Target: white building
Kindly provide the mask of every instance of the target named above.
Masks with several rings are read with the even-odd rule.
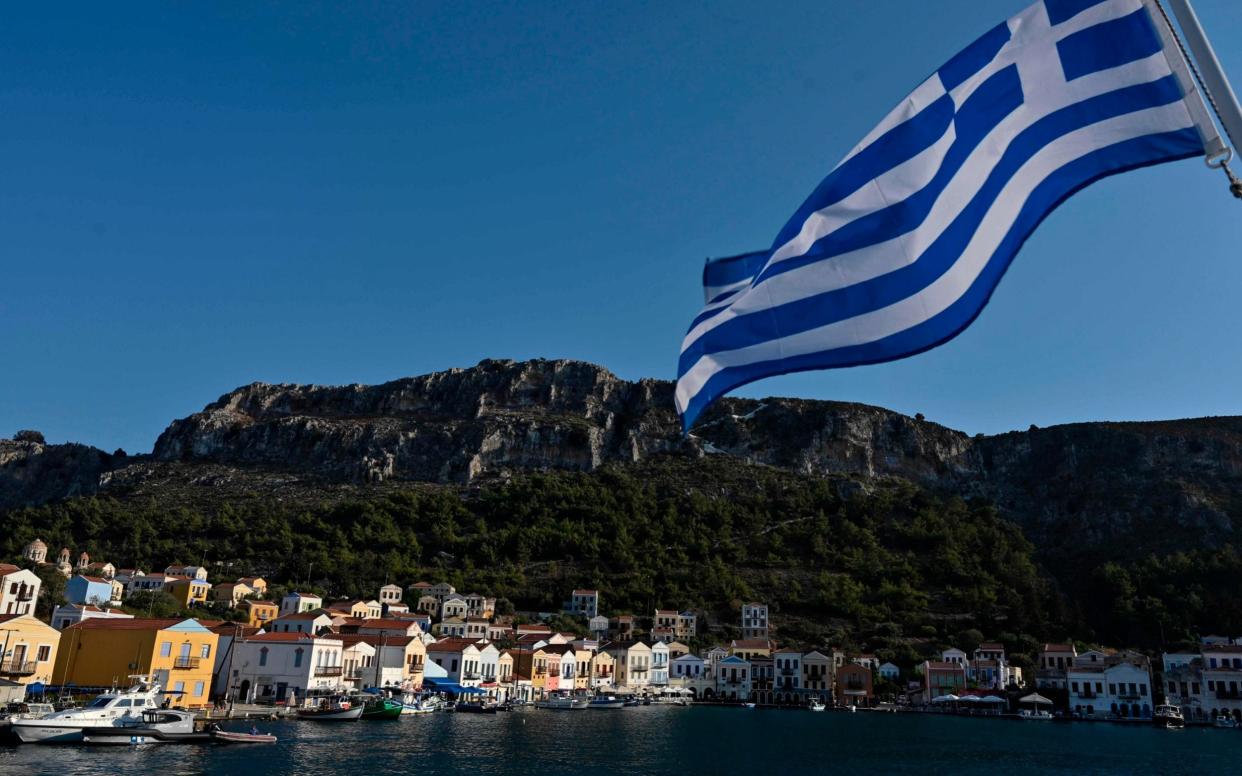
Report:
[[[398,585],[388,584],[380,587],[378,598],[380,604],[386,606],[399,603],[401,602],[403,593],[402,588]]]
[[[900,676],[900,668],[891,662],[886,662],[881,664],[878,671],[880,677],[892,681],[897,681]]]
[[[594,637],[601,640],[606,637],[609,627],[609,619],[605,616],[597,615],[590,618],[588,624],[588,628]]]
[[[205,567],[188,565],[171,565],[164,570],[165,576],[181,576],[204,581],[208,578],[208,571]]]
[[[650,684],[654,686],[667,686],[669,682],[670,660],[668,644],[661,641],[650,642],[651,654],[651,661]]]
[[[784,691],[794,691],[802,689],[802,664],[803,654],[799,651],[788,649],[780,649],[773,654],[774,666],[774,682],[773,689]]]
[[[1203,644],[1202,651],[1203,668],[1202,675],[1205,686],[1205,696],[1203,701],[1212,717],[1230,716],[1237,721],[1242,721],[1242,646],[1233,645],[1226,643]]]
[[[952,663],[964,669],[968,668],[968,656],[964,651],[956,648],[950,648],[945,650],[941,654],[941,662]]]
[[[313,610],[283,615],[268,623],[264,628],[270,632],[320,634],[331,628],[332,618],[321,610]]]
[[[282,598],[279,612],[281,616],[300,613],[322,608],[323,604],[322,598],[318,595],[303,593],[294,591]]]
[[[751,681],[751,667],[749,662],[739,657],[731,655],[721,660],[717,666],[714,679],[716,698],[723,700],[745,701],[750,697]]]
[[[42,581],[34,572],[9,564],[0,564],[0,615],[17,615],[34,614]]]
[[[710,678],[715,676],[718,665],[723,659],[729,656],[728,650],[721,646],[714,646],[703,655],[705,666],[706,675]]]
[[[1069,709],[1078,716],[1099,719],[1119,718],[1138,719],[1150,719],[1153,707],[1151,678],[1148,661],[1144,656],[1106,656],[1100,660],[1078,662],[1066,672],[1069,686]]]
[[[1178,706],[1187,722],[1207,723],[1211,721],[1214,711],[1219,715],[1219,707],[1207,691],[1203,676],[1204,663],[1200,654],[1190,653],[1164,653],[1161,680],[1164,686],[1166,703]]]
[[[114,609],[106,609],[91,605],[66,604],[57,607],[52,613],[51,624],[55,629],[61,630],[82,620],[100,618],[123,619],[133,619],[133,615]]]
[[[442,600],[440,612],[440,617],[442,621],[454,618],[463,620],[468,615],[469,607],[464,596],[454,593],[448,595]]]
[[[742,609],[742,639],[765,639],[769,637],[770,628],[769,617],[769,609],[766,604],[754,602],[743,604]]]
[[[259,634],[236,642],[233,646],[235,653],[232,663],[233,685],[237,687],[239,697],[251,701],[289,701],[304,699],[308,690],[329,690],[343,687],[343,650],[340,642],[303,633],[282,633]]]
[[[691,654],[687,654],[675,658],[671,661],[670,680],[673,684],[679,681],[696,681],[703,678],[706,672],[706,662],[701,658]]]

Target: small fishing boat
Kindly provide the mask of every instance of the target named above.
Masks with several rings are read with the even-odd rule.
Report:
[[[495,714],[499,710],[495,704],[479,702],[470,702],[462,701],[457,703],[454,710],[458,713],[489,714]]]
[[[542,700],[536,702],[535,707],[540,709],[561,710],[577,710],[589,708],[590,701],[585,698],[579,698],[566,694],[553,694]]]
[[[354,704],[349,699],[341,697],[323,697],[308,699],[306,706],[296,709],[297,719],[317,721],[347,721],[360,719],[364,710],[364,706],[360,704]]]
[[[743,707],[749,709],[755,709],[757,705],[753,702],[748,702],[743,704]]]
[[[625,707],[625,701],[614,696],[599,696],[590,700],[588,707],[592,709],[620,709]]]
[[[635,707],[642,706],[643,704],[642,700],[638,698],[634,697],[630,697],[624,701],[623,706],[626,707]]]
[[[826,710],[826,706],[823,702],[816,700],[812,700],[809,705],[808,709],[813,712],[821,712]]]
[[[1168,729],[1181,729],[1185,727],[1184,717],[1179,707],[1171,704],[1164,704],[1156,706],[1153,715],[1153,722],[1156,726]]]
[[[219,743],[232,744],[276,743],[278,739],[274,735],[255,732],[245,733],[215,729],[210,732],[213,739]]]
[[[408,696],[403,698],[401,704],[402,706],[401,715],[408,715],[432,713],[443,708],[443,701],[437,696],[427,696],[420,698],[415,698]]]
[[[196,730],[195,716],[192,712],[169,709],[146,710],[132,723],[83,728],[82,739],[85,744],[130,745],[181,743],[206,743],[212,739],[211,733]]]
[[[1238,722],[1227,716],[1219,716],[1214,720],[1213,725],[1215,728],[1224,729],[1238,729]]]
[[[386,698],[374,698],[363,702],[361,720],[394,720],[400,717],[404,708],[400,702]]]

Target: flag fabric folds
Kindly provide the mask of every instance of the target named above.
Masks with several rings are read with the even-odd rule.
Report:
[[[769,250],[708,263],[704,273],[705,306],[684,336],[675,399],[686,432],[709,403],[734,388],[765,377],[798,371],[878,363],[917,354],[954,338],[979,315],[1021,245],[1047,215],[1074,192],[1105,176],[1153,164],[1202,155],[1215,130],[1167,28],[1150,0],[1043,0],[983,35],[923,82],[831,171],[780,232]]]

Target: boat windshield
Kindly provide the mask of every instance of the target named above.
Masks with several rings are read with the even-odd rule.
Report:
[[[107,706],[114,700],[114,696],[99,696],[86,706],[86,708],[102,708]]]

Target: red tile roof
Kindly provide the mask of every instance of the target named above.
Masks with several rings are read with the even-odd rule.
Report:
[[[366,643],[378,647],[404,647],[416,640],[415,637],[372,634],[351,634],[335,633],[326,635],[326,638],[340,641],[345,644]]]
[[[0,576],[6,575],[22,570],[17,566],[12,564],[0,563]]]
[[[259,634],[247,638],[247,641],[256,642],[293,642],[313,640],[315,637],[308,633],[296,632],[272,632]]]
[[[161,630],[174,626],[188,619],[194,619],[202,625],[209,628],[220,623],[216,620],[199,620],[193,618],[90,618],[71,625],[66,628],[83,630],[94,629]]]

